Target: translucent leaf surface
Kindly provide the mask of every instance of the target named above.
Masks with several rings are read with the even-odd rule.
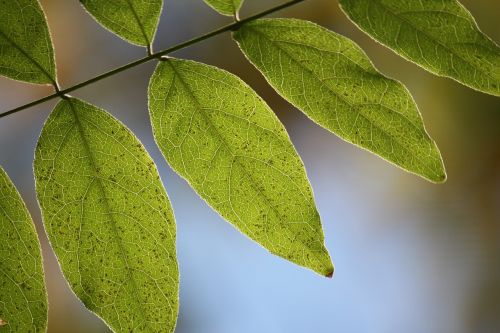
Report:
[[[29,213],[19,194],[3,169],[0,166],[0,332],[45,332],[47,325],[47,299],[39,240]]]
[[[221,14],[231,16],[235,16],[238,12],[243,2],[243,0],[204,0],[205,2]]]
[[[354,23],[376,40],[390,48],[400,55],[412,61],[433,73],[438,75],[452,78],[472,88],[494,95],[500,95],[500,48],[479,30],[471,14],[457,0],[447,0],[433,1],[429,0],[415,1],[385,0],[340,0],[342,8]]]
[[[375,69],[363,51],[353,41],[310,22],[292,19],[262,19],[244,25],[233,35],[245,55],[262,73],[273,87],[286,99],[301,110],[314,121],[347,141],[366,149],[403,168],[434,182],[444,181],[446,177],[440,154],[434,142],[425,131],[420,113],[410,94],[402,84],[384,76]]]
[[[42,131],[36,150],[34,166],[37,194],[47,232],[64,274],[73,290],[86,306],[102,318],[116,332],[173,332],[178,309],[178,271],[175,246],[175,223],[170,204],[154,163],[138,139],[123,125],[106,112],[82,101],[71,98],[60,102],[51,114]]]
[[[272,111],[256,93],[236,76],[215,67],[190,61],[170,59],[160,63],[151,79],[149,90],[149,106],[154,136],[164,156],[175,171],[187,180],[202,198],[235,227],[273,253],[325,276],[331,276],[333,269],[329,255],[324,245],[324,239],[319,215],[316,209],[311,188],[302,163],[293,146],[284,128]]]
[[[37,0],[0,0],[0,74],[13,79],[32,83],[43,84],[51,84],[56,81],[55,66],[52,43],[44,14]]]
[[[162,0],[150,0],[146,1],[138,0],[79,0],[82,4],[93,17],[101,24],[112,32],[124,39],[134,44],[148,47],[153,41],[161,13],[162,7]]]

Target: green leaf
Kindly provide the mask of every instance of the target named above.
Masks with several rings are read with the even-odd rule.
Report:
[[[0,332],[46,332],[48,309],[40,245],[31,217],[22,199],[4,170],[0,166],[0,309]]]
[[[388,47],[398,54],[437,75],[451,78],[469,87],[494,95],[500,96],[500,49],[496,44],[480,31],[472,15],[456,0],[447,0],[433,1],[429,0],[417,1],[385,0],[340,0],[341,7],[353,22],[361,29],[377,41]]]
[[[138,0],[80,0],[81,3],[92,16],[102,25],[107,29],[133,44],[148,47],[152,44],[162,10],[162,0],[150,0],[146,1]]]
[[[34,167],[37,194],[48,235],[64,274],[73,290],[86,306],[102,318],[116,332],[173,332],[178,310],[178,270],[175,245],[175,222],[170,204],[154,163],[138,139],[122,124],[105,111],[73,98],[66,98],[57,105],[44,126],[36,149]]]
[[[195,190],[211,207],[243,233],[273,253],[325,276],[331,276],[333,268],[329,255],[324,245],[324,238],[319,215],[316,209],[312,191],[302,162],[296,152],[284,128],[272,111],[256,93],[236,76],[217,68],[199,63],[169,58],[158,65],[151,79],[149,90],[149,106],[154,137],[164,156],[174,170],[188,181]]]
[[[204,0],[208,5],[220,13],[220,14],[230,16],[237,16],[238,13],[244,0]]]
[[[14,1],[6,0],[0,0],[0,74],[16,80],[40,84],[55,84],[56,80],[56,74],[53,50],[52,44],[46,20],[43,12],[37,0],[18,0]]]
[[[408,91],[401,83],[381,75],[373,66],[363,51],[353,41],[310,22],[291,19],[262,19],[243,25],[233,36],[248,59],[259,69],[268,81],[284,98],[301,110],[314,121],[347,141],[370,151],[406,170],[414,173],[434,182],[443,182],[446,177],[440,154],[434,142],[425,131],[422,120],[416,105]]]

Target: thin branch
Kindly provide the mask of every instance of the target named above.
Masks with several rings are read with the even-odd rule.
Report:
[[[208,33],[160,51],[147,56],[97,76],[93,78],[65,89],[59,90],[52,94],[18,107],[0,114],[0,118],[7,116],[58,97],[62,97],[66,94],[124,71],[155,59],[159,59],[163,56],[173,52],[190,46],[225,32],[238,30],[237,29],[241,26],[250,21],[252,21],[299,3],[306,0],[293,0],[261,12],[241,20],[225,26]]]

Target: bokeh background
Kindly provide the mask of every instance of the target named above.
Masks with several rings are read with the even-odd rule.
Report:
[[[428,130],[440,147],[448,172],[448,182],[437,186],[402,171],[371,154],[348,144],[314,124],[275,93],[255,69],[247,63],[227,33],[173,54],[222,67],[240,76],[265,98],[286,126],[306,166],[323,221],[327,244],[337,269],[333,279],[326,279],[271,255],[239,233],[210,209],[164,161],[153,141],[147,111],[147,83],[154,69],[153,61],[72,93],[109,111],[136,133],[155,160],[173,204],[178,226],[178,251],[181,274],[180,310],[177,332],[231,333],[236,332],[374,332],[378,333],[421,332],[433,333],[500,332],[500,99],[468,89],[451,80],[433,76],[372,41],[345,18],[335,0],[309,0],[274,15],[311,20],[353,39],[363,47],[380,71],[405,83],[419,105]],[[84,308],[67,286],[45,236],[35,195],[32,164],[35,145],[44,121],[57,101],[51,101],[0,120],[0,163],[10,175],[26,201],[37,226],[43,249],[50,306],[48,332],[108,332],[106,325]],[[46,13],[54,41],[59,80],[62,87],[67,87],[143,56],[146,50],[128,44],[101,27],[80,7],[78,1],[43,0],[42,5]],[[230,18],[219,16],[200,0],[166,0],[155,44],[156,51],[231,22]],[[52,93],[51,89],[0,78],[0,112]],[[463,4],[474,14],[482,30],[498,43],[500,39],[500,2],[496,0],[462,0]],[[283,2],[275,0],[247,0],[242,11],[242,17]]]

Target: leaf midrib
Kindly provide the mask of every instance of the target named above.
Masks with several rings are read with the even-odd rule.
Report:
[[[166,60],[174,72],[175,77],[176,76],[187,91],[196,105],[195,111],[201,114],[204,119],[209,125],[225,146],[233,158],[232,164],[237,163],[244,171],[251,183],[253,188],[257,193],[261,195],[264,200],[264,203],[268,202],[272,202],[265,193],[264,193],[258,188],[257,183],[250,173],[246,169],[238,160],[238,157],[244,157],[241,155],[237,155],[231,150],[230,146],[225,139],[212,122],[204,113],[199,111],[204,108],[200,104],[200,103],[177,70],[176,70],[175,66],[171,64],[169,60]],[[282,218],[288,224],[286,217],[284,218],[273,205],[268,205],[276,216],[281,220]],[[299,238],[291,237],[297,239],[308,252],[315,253],[304,242],[303,240]],[[292,236],[296,235],[291,234],[287,228],[283,228],[283,230]],[[321,259],[316,259],[317,261],[321,263]],[[237,213],[234,214],[240,219]],[[274,253],[279,254],[277,251]],[[231,182],[231,179],[228,180]],[[239,227],[236,228],[240,229]]]
[[[477,67],[477,65],[464,58],[458,53],[453,49],[440,42],[440,41],[433,36],[423,30],[420,29],[407,19],[398,15],[398,14],[378,0],[369,0],[373,3],[376,3],[383,8],[389,13],[393,16],[409,25],[409,26],[428,38],[433,41],[447,51],[454,55],[467,64],[476,70],[488,77],[494,82],[498,80],[492,76],[491,76],[490,72],[484,71],[481,67]],[[459,75],[463,78],[462,74]],[[439,75],[445,75],[444,73]],[[450,75],[446,75],[447,77]],[[402,50],[399,51],[403,52]]]
[[[327,51],[316,48],[306,44],[301,44],[297,42],[285,41],[279,40],[275,40],[268,37],[268,36],[252,26],[245,26],[254,31],[259,35],[273,44],[282,52],[295,62],[299,67],[304,69],[308,72],[315,78],[331,92],[340,100],[345,104],[354,109],[358,109],[361,104],[354,103],[348,100],[323,82],[324,81],[315,74],[312,70],[304,65],[298,60],[289,52],[279,45],[279,43],[288,43],[298,45],[307,48],[314,48],[315,50],[322,51],[328,53],[332,53]],[[374,74],[369,72],[354,61],[346,56],[347,55],[342,54],[346,59],[350,61],[357,66],[362,70],[368,74],[373,76]],[[395,113],[404,118],[413,125],[416,126],[413,122],[404,115],[399,112],[395,111],[391,109]],[[333,53],[336,55],[338,53]]]
[[[252,30],[275,45],[277,49],[281,51],[302,68],[308,72],[312,76],[317,79],[320,84],[324,86],[338,98],[352,109],[354,110],[358,110],[357,114],[366,119],[369,123],[373,125],[381,131],[385,135],[396,142],[399,146],[409,153],[412,156],[432,174],[439,176],[433,169],[429,167],[427,163],[422,163],[422,160],[416,156],[407,148],[384,129],[379,126],[373,122],[363,114],[359,111],[361,104],[353,104],[340,95],[329,86],[323,83],[316,75],[312,70],[303,65],[294,57],[287,51],[281,47],[276,42],[254,27],[252,26],[246,26],[246,28],[250,28]],[[366,148],[350,140],[349,141],[365,149]],[[398,111],[394,113],[402,116]],[[388,160],[388,158],[382,156],[382,158]],[[385,107],[384,105],[380,104],[381,107]],[[415,126],[411,121],[408,122]],[[304,47],[308,47],[305,44]],[[391,161],[390,161],[392,163],[396,163]]]
[[[0,272],[10,280],[18,289],[21,293],[26,303],[26,306],[30,315],[33,324],[35,319],[31,310],[30,303],[23,289],[18,282],[14,281],[10,275],[0,266]],[[19,232],[19,231],[14,222],[7,213],[4,208],[3,205],[0,205],[0,209],[8,220],[16,232],[17,235],[19,239],[23,245],[26,252],[30,253],[30,252]],[[36,273],[39,274],[38,270]],[[26,207],[23,208],[26,209]]]
[[[108,200],[104,187],[100,178],[98,177],[92,177],[95,179],[102,196],[105,208],[108,212],[109,219],[112,227],[114,237],[119,249],[122,261],[125,265],[128,275],[128,279],[132,285],[133,289],[136,293],[137,298],[134,297],[135,303],[139,310],[147,317],[148,313],[142,306],[142,304],[139,299],[141,295],[136,291],[138,290],[137,283],[133,275],[133,272],[128,263],[127,257],[125,253],[125,249],[121,240],[118,236],[118,232],[117,225]],[[85,136],[82,124],[71,98],[68,98],[67,101],[73,114],[78,132],[82,140],[84,149],[88,155],[88,159],[95,174],[98,173],[96,163],[88,142]],[[143,320],[146,326],[150,326],[149,321],[147,320]]]
[[[179,81],[184,87],[191,97],[191,98],[196,104],[195,111],[202,115],[203,118],[216,135],[232,156],[233,160],[231,164],[238,163],[252,183],[252,187],[266,200],[263,202],[271,202],[267,196],[259,189],[256,182],[251,175],[241,163],[237,161],[237,156],[231,149],[229,144],[224,137],[210,119],[204,112],[200,112],[199,110],[203,109],[200,103],[194,94],[178,71],[176,70],[175,66],[170,63],[170,61],[166,61],[170,66],[173,70],[175,74],[179,79]],[[276,215],[281,218],[281,214],[271,205],[269,205]],[[228,180],[231,182],[231,179]]]
[[[236,15],[237,13],[237,8],[236,4],[237,0],[231,0],[231,2],[233,9],[233,15]]]
[[[1,29],[0,33],[6,41],[7,41],[13,46],[23,55],[29,60],[46,76],[49,81],[49,83],[55,86],[57,86],[57,85],[54,79],[39,63],[20,46],[9,38]]]
[[[146,33],[143,25],[139,18],[137,13],[133,5],[130,1],[131,0],[125,0],[135,19],[140,29],[144,39],[145,39],[146,45],[149,49],[151,43]]]

